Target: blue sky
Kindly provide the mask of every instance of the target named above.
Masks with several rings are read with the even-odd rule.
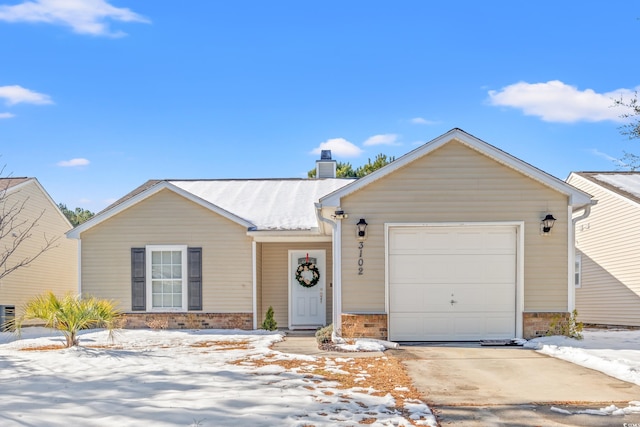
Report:
[[[637,1],[446,1],[211,1],[171,2],[164,0],[0,0],[0,163],[5,165],[3,176],[36,176],[57,203],[98,211],[150,178],[254,178],[305,177],[322,148],[332,149],[334,159],[358,166],[380,153],[398,157],[453,128],[459,128],[563,180],[571,171],[616,170],[624,151],[640,154],[640,143],[619,134],[621,109],[611,108],[614,98],[632,95],[640,85],[637,42],[640,37],[640,8]]]

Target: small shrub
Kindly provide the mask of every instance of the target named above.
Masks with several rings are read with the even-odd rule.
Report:
[[[269,307],[266,313],[264,321],[262,322],[261,329],[267,330],[269,331],[273,331],[277,330],[277,323],[274,318],[274,311],[271,305]]]
[[[317,330],[315,336],[318,343],[320,345],[332,342],[333,324],[329,325],[324,327]]]
[[[577,320],[578,315],[577,310],[574,309],[569,318],[559,315],[554,316],[551,321],[549,331],[547,332],[547,336],[556,335],[562,335],[579,340],[583,339],[583,323]]]

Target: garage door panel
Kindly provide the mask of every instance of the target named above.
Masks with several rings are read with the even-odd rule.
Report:
[[[403,315],[396,315],[390,326],[390,335],[397,341],[474,341],[480,339],[500,339],[511,338],[515,336],[509,324],[511,316],[476,316],[469,314],[462,316],[451,313],[445,315],[430,313],[408,313]]]
[[[451,269],[456,267],[451,264],[446,256],[438,255],[425,256],[424,254],[407,254],[405,255],[396,255],[390,256],[390,264],[394,266],[390,268],[390,281],[393,283],[440,283],[451,279]]]
[[[411,284],[397,285],[397,291],[394,298],[390,303],[390,308],[394,311],[401,313],[414,312],[418,312],[423,311],[427,304],[423,287],[421,285]]]
[[[409,284],[401,284],[394,287],[394,295],[390,300],[390,309],[392,312],[405,313],[430,312],[434,311],[439,312],[450,310],[450,300],[449,293],[445,286],[439,285]]]
[[[487,255],[483,256],[481,261],[483,265],[481,266],[482,280],[484,282],[489,282],[509,284],[513,284],[515,279],[515,254],[511,254],[509,255]]]
[[[398,255],[390,256],[390,262],[394,267],[390,269],[390,280],[394,283],[402,284],[405,283],[419,283],[424,275],[420,263],[421,255],[405,254],[403,255]]]
[[[425,336],[431,336],[434,341],[444,340],[453,333],[453,326],[448,318],[427,313],[407,313],[394,316],[394,320],[390,326],[390,335],[395,337],[394,339],[400,341],[423,341]]]
[[[396,340],[438,341],[510,338],[515,337],[516,297],[516,240],[515,227],[474,227],[415,227],[391,229],[389,239],[389,338]]]
[[[394,248],[393,254],[402,254],[419,253],[422,248],[422,243],[423,237],[419,230],[409,229],[405,230],[399,230],[390,237],[390,246]]]
[[[491,244],[485,246],[485,253],[496,253],[515,254],[516,250],[516,243],[514,238],[514,234],[513,230],[505,230],[501,231],[488,231],[486,236],[490,237],[485,241],[490,241]]]
[[[484,253],[484,241],[483,236],[480,231],[461,230],[452,236],[450,236],[451,241],[454,243],[453,252],[472,254]]]
[[[473,316],[470,312],[463,315],[458,314],[452,317],[451,321],[454,327],[454,333],[458,340],[463,338],[461,337],[477,336],[484,331],[485,327],[484,323],[484,318],[477,315]]]
[[[503,316],[493,316],[485,318],[486,326],[486,330],[491,332],[486,339],[498,339],[507,337],[508,338],[515,338],[514,328],[510,325],[513,318],[513,313],[506,314]]]

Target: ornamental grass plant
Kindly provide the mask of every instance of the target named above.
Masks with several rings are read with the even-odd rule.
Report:
[[[34,320],[43,320],[46,326],[60,331],[66,339],[66,347],[78,346],[79,342],[78,332],[83,329],[98,328],[108,328],[111,337],[119,321],[121,314],[116,308],[112,301],[92,297],[86,298],[69,294],[60,299],[50,291],[33,299],[26,303],[21,316],[15,320],[16,331],[19,333],[25,321]]]

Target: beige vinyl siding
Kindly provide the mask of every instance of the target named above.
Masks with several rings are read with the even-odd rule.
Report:
[[[33,256],[46,244],[45,239],[57,238],[55,247],[45,252],[28,266],[14,271],[0,281],[0,305],[16,305],[16,315],[20,315],[24,304],[33,297],[48,291],[52,291],[59,296],[69,293],[77,294],[78,290],[77,265],[77,241],[66,238],[65,233],[72,227],[56,206],[34,179],[15,188],[7,193],[5,209],[16,203],[26,202],[19,218],[29,224],[33,222],[42,212],[42,216],[37,222],[37,226],[31,232],[32,236],[19,246],[17,252],[10,257],[6,265],[13,266],[24,258]],[[12,239],[10,234],[6,239]]]
[[[333,261],[331,243],[262,243],[262,292],[261,297],[262,303],[258,309],[259,324],[264,320],[264,316],[269,306],[273,307],[276,322],[280,328],[287,327],[288,323],[289,279],[288,274],[289,269],[288,250],[307,250],[320,249],[326,251],[326,317],[328,323],[332,317],[333,270],[332,259]]]
[[[343,198],[340,205],[350,217],[342,222],[342,279],[344,312],[385,312],[385,257],[384,224],[389,223],[470,222],[524,221],[524,311],[563,311],[567,310],[568,264],[568,238],[567,197],[532,179],[460,143],[454,141]],[[365,218],[369,226],[363,251],[364,275],[358,276],[357,271],[359,254],[355,234],[355,225],[360,218]],[[558,219],[549,236],[540,236],[540,220],[548,211]]]
[[[227,313],[232,312],[252,312],[252,254],[251,239],[246,236],[246,228],[227,219],[169,190],[164,189],[107,220],[82,233],[82,279],[83,293],[118,301],[120,309],[131,312],[131,248],[149,245],[186,245],[192,247],[202,247],[203,264],[202,273],[203,312]]]
[[[597,185],[581,177],[573,176],[569,183],[593,195],[598,202],[592,209],[589,217],[576,224],[576,248],[582,255],[582,287],[576,289],[576,307],[581,321],[588,323],[640,326],[640,264],[638,255],[640,251],[640,206]]]

